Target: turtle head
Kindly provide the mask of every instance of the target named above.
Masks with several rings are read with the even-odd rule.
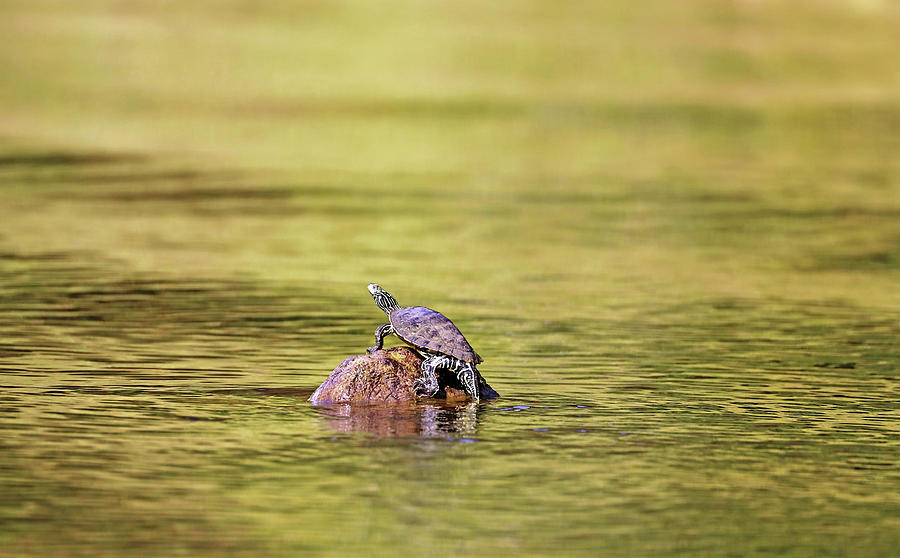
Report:
[[[393,310],[399,309],[400,307],[396,300],[386,291],[376,284],[372,283],[368,285],[368,289],[378,307],[382,310],[389,316]]]

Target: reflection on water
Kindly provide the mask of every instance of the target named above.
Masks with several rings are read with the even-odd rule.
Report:
[[[324,418],[327,426],[341,433],[361,432],[383,437],[419,436],[425,438],[443,438],[470,441],[467,437],[475,434],[478,422],[479,402],[456,403],[435,401],[423,401],[418,403],[370,405],[361,404],[355,405],[345,404],[315,407]]]

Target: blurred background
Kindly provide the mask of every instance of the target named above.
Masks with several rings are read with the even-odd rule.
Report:
[[[3,206],[18,215],[3,220],[16,231],[6,241],[58,249],[83,248],[155,270],[193,267],[203,273],[356,283],[369,277],[403,280],[421,266],[479,280],[458,285],[471,295],[551,270],[575,279],[592,297],[604,294],[583,283],[599,274],[652,288],[722,289],[732,292],[809,294],[809,283],[839,283],[821,296],[852,296],[848,282],[827,273],[845,267],[897,271],[897,96],[896,5],[875,0],[819,2],[736,1],[732,2],[549,3],[309,2],[4,2],[0,130],[7,183],[20,183]],[[93,203],[42,204],[36,223],[18,205],[61,182],[84,198],[101,189],[132,201],[105,215]],[[855,292],[898,298],[891,281],[853,276]],[[219,205],[229,206],[212,231],[175,207],[215,212]],[[276,207],[282,215],[252,215]],[[142,221],[165,211],[166,221]],[[214,255],[207,242],[226,248]]]
[[[424,268],[454,275],[450,282],[470,296],[499,287],[519,289],[525,275],[555,273],[574,280],[591,297],[612,294],[584,283],[612,276],[636,287],[798,295],[837,296],[873,295],[897,298],[897,164],[897,6],[879,0],[589,3],[286,2],[12,2],[2,6],[1,143],[7,187],[7,243],[53,250],[85,249],[115,258],[134,268],[357,284],[374,276],[389,284]],[[18,209],[36,196],[37,186],[132,202],[103,213],[98,204],[41,200],[38,216]],[[842,279],[844,267],[891,273]],[[214,227],[194,217],[221,209]]]
[[[614,556],[886,556],[898,553],[898,388],[900,293],[900,5],[886,0],[740,0],[569,2],[4,0],[0,5],[0,357],[3,389],[0,423],[0,556],[208,555],[555,555]],[[495,404],[462,409],[425,406],[399,415],[322,414],[304,399],[338,362],[368,346],[382,317],[364,288],[377,281],[406,305],[428,305],[452,317],[486,361],[480,371],[505,398]]]

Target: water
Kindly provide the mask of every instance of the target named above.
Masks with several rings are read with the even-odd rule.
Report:
[[[896,10],[876,2],[799,6],[709,2],[515,7],[401,4],[308,7],[302,14],[277,2],[148,6],[6,2],[0,27],[12,48],[0,47],[0,100],[9,111],[0,120],[0,556],[831,556],[900,556],[900,288],[900,212],[895,57]],[[502,398],[473,405],[424,400],[410,405],[312,407],[305,399],[342,359],[365,351],[383,317],[365,288],[372,281],[386,287],[403,305],[428,305],[450,316],[485,359],[479,370]]]
[[[3,545],[9,555],[235,555],[458,554],[611,555],[847,555],[889,555],[897,548],[898,474],[898,309],[841,302],[726,296],[712,292],[674,299],[597,275],[596,284],[579,286],[571,271],[532,266],[529,258],[506,275],[458,283],[452,271],[419,264],[413,276],[396,269],[386,281],[370,272],[328,275],[332,255],[310,263],[323,280],[269,281],[236,275],[229,279],[162,266],[157,273],[121,264],[137,241],[161,246],[142,249],[141,258],[180,259],[192,249],[217,262],[240,242],[219,228],[240,205],[240,221],[265,221],[269,231],[247,241],[276,261],[296,257],[277,237],[284,223],[298,218],[289,208],[320,203],[328,226],[368,226],[374,217],[348,209],[363,200],[301,189],[276,195],[198,180],[171,192],[135,190],[132,173],[103,185],[80,186],[101,169],[114,174],[118,162],[62,163],[63,173],[44,180],[34,174],[53,166],[42,160],[10,163],[6,171],[39,193],[5,192],[7,208],[31,199],[31,214],[20,222],[60,219],[54,204],[65,204],[68,218],[54,222],[115,236],[108,253],[77,249],[79,238],[42,229],[41,242],[74,244],[73,250],[14,248],[29,241],[29,229],[7,230],[2,258],[2,483]],[[381,319],[360,278],[365,273],[387,285],[403,303],[436,305],[452,316],[486,357],[482,372],[504,397],[489,403],[453,405],[427,401],[408,406],[311,408],[305,398],[343,357],[364,351]],[[347,249],[358,265],[388,267],[416,250],[416,242],[393,242],[373,256]],[[163,241],[172,222],[193,233],[182,245]],[[497,211],[489,226],[511,230],[518,215]],[[149,240],[126,238],[133,220],[146,221]],[[536,211],[548,202],[541,197],[518,203],[519,212]],[[444,233],[414,237],[418,243],[444,242]],[[527,248],[552,255],[554,239]],[[607,298],[584,303],[591,290],[607,291]],[[590,252],[591,232],[551,231],[579,235]],[[411,209],[399,224],[420,219]],[[201,239],[222,236],[219,246]]]

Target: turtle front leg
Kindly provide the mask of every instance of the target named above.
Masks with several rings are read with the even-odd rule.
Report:
[[[432,397],[439,389],[439,384],[436,372],[438,368],[446,367],[450,362],[448,357],[441,355],[434,355],[426,358],[421,364],[422,376],[414,382],[416,395],[422,397]]]
[[[383,346],[383,341],[385,336],[391,334],[395,333],[395,331],[389,322],[378,327],[375,331],[375,346],[367,348],[367,353],[371,354],[376,351],[381,350]]]

